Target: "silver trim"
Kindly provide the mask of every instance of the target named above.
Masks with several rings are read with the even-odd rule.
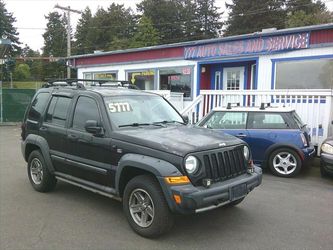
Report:
[[[217,205],[213,205],[206,207],[198,209],[195,210],[195,213],[199,213],[215,209],[220,207],[226,205],[232,201],[225,201],[227,202],[220,203]]]

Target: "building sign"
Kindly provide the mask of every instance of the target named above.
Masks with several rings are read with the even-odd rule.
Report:
[[[184,53],[184,59],[196,59],[217,57],[261,53],[270,53],[279,51],[292,50],[303,49],[309,47],[309,33],[299,33],[297,34],[283,35],[279,36],[265,37],[253,38],[237,41],[223,42],[211,44],[196,46],[189,47],[185,48]]]

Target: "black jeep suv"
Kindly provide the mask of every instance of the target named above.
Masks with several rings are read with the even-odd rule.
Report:
[[[261,169],[253,165],[249,148],[245,142],[232,136],[218,133],[208,129],[186,125],[186,121],[168,101],[156,94],[130,89],[123,86],[94,86],[86,87],[81,83],[74,84],[68,81],[68,86],[59,86],[54,83],[48,84],[37,92],[26,112],[22,126],[22,153],[28,164],[28,177],[34,189],[40,192],[49,192],[55,187],[57,179],[122,201],[124,212],[133,230],[144,237],[155,237],[169,230],[173,223],[173,213],[195,213],[211,209],[226,204],[235,205],[241,202],[247,194],[261,183],[262,177]]]

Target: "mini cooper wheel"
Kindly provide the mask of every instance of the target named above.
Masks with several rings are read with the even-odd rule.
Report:
[[[274,175],[282,177],[293,177],[297,175],[300,171],[301,167],[301,160],[299,156],[294,150],[287,148],[280,148],[271,153],[271,154],[269,158],[269,165],[270,169]]]
[[[55,186],[57,181],[55,177],[51,174],[50,173],[46,166],[45,161],[40,151],[39,150],[35,150],[29,155],[28,164],[28,176],[31,184],[36,191],[43,192],[47,192],[52,190]]]
[[[123,199],[123,208],[130,225],[135,232],[144,237],[153,238],[158,236],[170,230],[173,224],[173,217],[170,211],[159,184],[152,176],[142,175],[131,179],[125,188]]]

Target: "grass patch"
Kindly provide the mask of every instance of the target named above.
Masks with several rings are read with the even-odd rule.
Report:
[[[41,88],[41,87],[45,82],[34,81],[20,82],[14,81],[13,84],[13,88],[18,89],[37,89]],[[11,86],[10,82],[3,82],[2,84],[2,88],[11,88]]]

